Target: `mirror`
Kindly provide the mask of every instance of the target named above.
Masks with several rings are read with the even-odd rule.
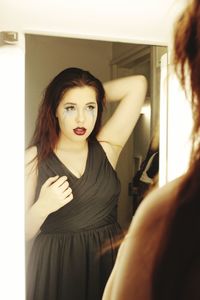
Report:
[[[159,118],[160,71],[160,59],[163,54],[167,52],[167,47],[117,42],[68,38],[49,36],[26,34],[25,44],[26,48],[25,72],[26,76],[25,94],[26,98],[26,116],[25,121],[26,135],[25,139],[27,145],[33,133],[38,107],[42,97],[43,90],[54,76],[62,70],[71,66],[83,68],[88,70],[103,82],[115,78],[135,74],[141,74],[145,75],[148,81],[148,87],[147,96],[139,119],[133,132],[121,154],[117,167],[117,172],[121,182],[121,196],[119,201],[118,218],[122,228],[127,229],[134,212],[134,198],[130,183],[137,172],[146,156],[150,142],[154,134]],[[114,109],[114,104],[110,105],[108,103],[104,118],[104,123]]]

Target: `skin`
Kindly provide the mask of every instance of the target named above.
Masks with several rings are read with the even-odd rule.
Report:
[[[54,151],[59,158],[75,176],[80,177],[84,173],[88,154],[88,147],[87,138],[92,131],[94,127],[97,115],[97,107],[95,90],[91,87],[85,86],[80,88],[78,87],[72,89],[65,94],[58,106],[56,113],[60,127],[60,134],[58,142]],[[119,101],[119,104],[111,117],[101,129],[97,137],[104,150],[111,165],[115,168],[121,151],[129,137],[136,123],[140,113],[141,108],[145,98],[147,87],[147,83],[145,77],[141,76],[130,76],[110,81],[104,84],[107,101]],[[37,170],[36,161],[31,162],[37,153],[36,147],[32,147],[26,151],[25,159],[26,167],[25,197],[26,199],[26,235],[27,239],[31,239],[37,235],[40,227],[49,214],[67,204],[69,201],[73,201],[73,192],[70,187],[66,176],[60,177],[52,177],[47,180],[43,186],[36,202],[34,204],[34,198],[37,180]],[[80,136],[73,133],[73,129],[79,127],[83,127],[87,129],[85,134]]]
[[[65,94],[59,105],[57,109],[56,116],[57,116],[60,128],[60,134],[59,138],[55,152],[59,158],[70,170],[75,176],[79,178],[83,175],[85,168],[88,152],[88,148],[87,139],[91,133],[95,125],[97,117],[97,112],[98,108],[96,98],[96,93],[94,89],[85,85],[84,87],[77,87],[72,89]],[[86,129],[85,134],[81,135],[76,135],[74,131],[77,127]]]
[[[164,244],[165,235],[176,204],[176,194],[183,177],[180,177],[171,182],[159,189],[155,189],[145,197],[134,216],[126,236],[120,247],[115,265],[107,282],[102,300],[130,300],[134,299],[147,300],[152,300],[151,294],[152,274],[154,265]]]
[[[62,145],[68,148],[70,143],[85,143],[87,139],[91,133],[94,127],[96,120],[97,116],[97,112],[98,106],[97,108],[96,94],[94,89],[85,85],[84,87],[77,87],[72,89],[66,93],[58,106],[56,114],[59,123],[60,129],[60,134],[58,144],[59,146]],[[81,136],[77,136],[72,130],[77,127],[83,127],[87,129],[86,133]]]

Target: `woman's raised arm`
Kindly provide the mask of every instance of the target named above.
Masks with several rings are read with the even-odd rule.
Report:
[[[109,101],[120,101],[120,102],[113,114],[107,122],[103,127],[97,137],[98,140],[105,141],[109,143],[114,146],[120,146],[122,149],[129,137],[138,119],[143,103],[145,99],[147,88],[147,82],[146,78],[142,75],[133,75],[126,77],[117,79],[104,83],[104,86],[106,94],[106,100]]]

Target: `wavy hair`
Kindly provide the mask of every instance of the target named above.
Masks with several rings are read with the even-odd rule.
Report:
[[[93,130],[88,139],[93,139],[99,131],[101,124],[102,115],[105,102],[105,92],[102,83],[95,77],[89,72],[78,68],[67,68],[58,74],[49,84],[46,89],[40,106],[35,129],[34,133],[29,146],[37,146],[38,150],[37,158],[39,163],[44,159],[52,152],[55,147],[58,140],[60,130],[57,118],[56,117],[56,110],[65,93],[71,89],[76,87],[80,87],[87,86],[94,88],[96,94],[97,100],[98,112],[96,122]]]
[[[171,299],[169,300],[190,299],[197,299],[197,293],[200,294],[198,279],[190,274],[200,274],[199,258],[200,244],[200,221],[199,217],[200,211],[200,0],[192,0],[188,5],[177,22],[174,28],[174,48],[173,59],[175,71],[186,94],[190,96],[194,123],[192,133],[192,147],[189,167],[180,184],[178,192],[175,197],[173,214],[166,234],[162,241],[164,246],[159,257],[153,274],[152,291],[152,299],[156,300]],[[192,92],[188,93],[188,86]]]
[[[190,3],[177,22],[175,27],[174,40],[174,51],[173,60],[175,67],[176,74],[177,74],[181,84],[187,95],[188,93],[187,88],[187,84],[188,72],[189,74],[189,84],[191,92],[191,103],[193,115],[193,120],[194,122],[192,136],[193,141],[192,142],[191,163],[199,159],[200,157],[200,142],[199,138],[200,134],[200,0],[195,0]]]

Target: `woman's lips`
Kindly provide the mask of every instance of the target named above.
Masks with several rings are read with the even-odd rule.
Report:
[[[83,127],[78,127],[74,129],[73,130],[76,135],[84,135],[86,131],[87,130]]]

